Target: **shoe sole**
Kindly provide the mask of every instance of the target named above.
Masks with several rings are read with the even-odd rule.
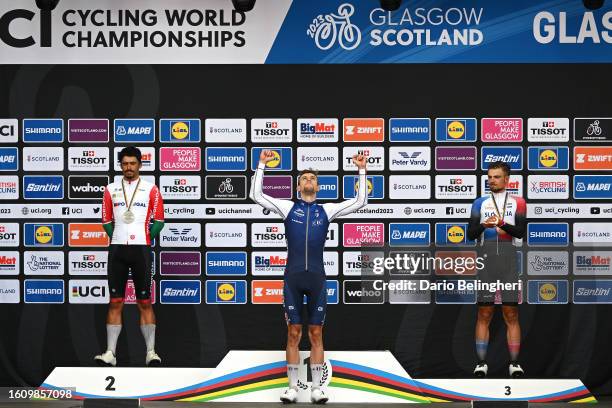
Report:
[[[318,401],[311,400],[311,403],[318,405],[322,405],[327,403],[328,402],[328,398],[324,398]]]
[[[102,367],[113,367],[116,366],[111,363],[103,362],[105,361],[96,359],[95,361],[97,365],[97,366]]]
[[[152,360],[146,365],[149,367],[157,367],[161,366],[161,361],[159,360]]]
[[[485,378],[486,376],[486,374],[482,373],[474,373],[474,376],[477,378]]]
[[[293,400],[288,399],[286,398],[282,398],[281,396],[280,401],[284,404],[291,404],[296,403],[297,399]]]
[[[524,373],[515,373],[511,375],[511,378],[522,378],[524,377]]]

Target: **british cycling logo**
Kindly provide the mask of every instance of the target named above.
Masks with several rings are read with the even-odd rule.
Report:
[[[328,50],[337,44],[345,50],[349,51],[358,47],[361,42],[361,30],[355,25],[351,23],[350,18],[355,12],[354,6],[348,3],[344,3],[338,7],[337,13],[332,13],[324,15],[319,15],[313,19],[307,30],[307,35],[313,39],[317,47],[322,50]]]

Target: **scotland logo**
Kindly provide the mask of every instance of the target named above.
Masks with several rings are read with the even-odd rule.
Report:
[[[316,46],[322,50],[330,50],[337,42],[344,50],[352,50],[359,46],[361,39],[361,31],[357,26],[351,23],[350,18],[355,12],[353,5],[346,3],[339,6],[336,14],[332,13],[325,15],[319,15],[313,19],[307,30],[307,35],[314,39]]]

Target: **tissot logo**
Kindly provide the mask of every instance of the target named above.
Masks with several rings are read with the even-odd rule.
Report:
[[[201,180],[200,176],[160,176],[160,190],[164,199],[171,200],[196,200],[200,199],[201,193]]]
[[[69,190],[69,199],[102,199],[105,187],[109,184],[109,180],[108,176],[69,176],[68,180]]]

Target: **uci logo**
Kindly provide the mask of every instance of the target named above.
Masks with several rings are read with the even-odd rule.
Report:
[[[24,9],[15,9],[9,11],[0,17],[0,40],[9,46],[16,48],[25,48],[30,47],[36,44],[36,40],[33,35],[27,36],[16,34],[16,25],[22,26],[24,22],[19,22],[19,20],[26,20],[30,22],[34,20],[36,13],[30,10]],[[40,34],[39,41],[41,47],[51,47],[52,39],[52,14],[50,10],[40,10]]]

